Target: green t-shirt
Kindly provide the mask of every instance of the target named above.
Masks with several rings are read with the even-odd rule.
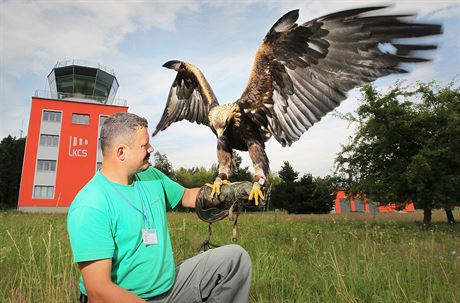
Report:
[[[112,262],[111,278],[113,283],[141,297],[146,298],[161,294],[169,290],[175,281],[175,269],[171,243],[167,223],[166,210],[174,208],[182,198],[184,192],[184,188],[153,167],[136,174],[133,183],[127,186],[111,182],[99,172],[82,189],[77,195],[72,203],[68,213],[67,222],[67,227],[75,262],[80,262],[111,258]],[[143,244],[142,229],[147,227],[156,229],[158,244]],[[87,294],[82,278],[80,276],[80,288],[82,293]],[[143,204],[144,200],[146,220],[143,214]]]

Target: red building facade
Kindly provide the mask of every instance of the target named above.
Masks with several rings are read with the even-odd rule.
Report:
[[[107,83],[107,98],[75,92],[79,87],[73,87],[71,92],[48,92],[49,98],[33,97],[25,149],[18,205],[18,209],[26,211],[66,211],[75,196],[101,165],[102,155],[99,143],[100,129],[106,117],[117,112],[126,112],[128,108],[125,103],[121,105],[113,105],[114,98],[108,98],[111,85]],[[100,69],[87,67],[88,72],[104,72]],[[72,74],[72,83],[76,83],[79,75]],[[86,76],[87,83],[94,80],[94,85],[97,85],[97,81]],[[58,85],[60,80],[57,76],[56,78]]]

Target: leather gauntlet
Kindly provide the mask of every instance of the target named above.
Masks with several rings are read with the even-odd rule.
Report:
[[[197,197],[196,206],[195,210],[199,218],[205,222],[212,223],[224,219],[232,212],[238,212],[245,208],[250,209],[257,210],[261,209],[263,205],[256,206],[248,200],[253,184],[252,182],[245,181],[241,182],[234,182],[221,186],[221,193],[211,198],[212,187],[206,186],[202,186]]]

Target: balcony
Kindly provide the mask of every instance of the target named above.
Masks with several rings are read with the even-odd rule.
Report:
[[[119,98],[113,98],[111,103],[106,102],[108,101],[107,97],[93,96],[86,95],[78,93],[66,93],[50,91],[42,90],[36,90],[34,96],[35,97],[41,98],[58,100],[74,102],[79,102],[95,104],[106,104],[114,106],[122,106],[127,107],[127,100]]]

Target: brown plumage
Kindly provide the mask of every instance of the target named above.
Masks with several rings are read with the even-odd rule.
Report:
[[[393,73],[407,73],[400,64],[430,61],[427,58],[414,57],[414,52],[436,49],[436,45],[404,44],[394,43],[398,39],[413,38],[441,34],[441,25],[412,23],[407,20],[410,15],[377,15],[371,13],[385,7],[366,7],[331,14],[297,25],[298,10],[289,11],[275,23],[265,37],[255,56],[254,64],[248,83],[240,98],[231,104],[219,105],[213,92],[200,70],[191,64],[179,61],[169,61],[163,65],[177,71],[177,76],[171,88],[164,113],[153,135],[167,128],[171,123],[185,119],[209,126],[218,137],[218,155],[220,176],[225,179],[231,171],[231,149],[249,151],[255,170],[256,179],[268,177],[269,163],[263,144],[272,136],[284,146],[288,146],[299,139],[305,131],[340,104],[346,97],[346,92],[355,87]],[[390,43],[396,51],[392,53],[381,51],[381,44]]]

